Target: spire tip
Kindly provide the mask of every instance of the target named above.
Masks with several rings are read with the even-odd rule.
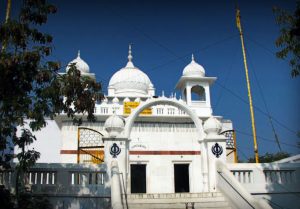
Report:
[[[129,44],[128,58],[128,61],[131,62],[133,57],[132,55],[131,44]]]

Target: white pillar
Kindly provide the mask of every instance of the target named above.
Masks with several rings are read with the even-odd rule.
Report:
[[[122,198],[121,185],[119,169],[118,165],[118,161],[114,159],[111,163],[111,203],[112,209],[123,209]]]
[[[111,191],[111,200],[112,208],[115,209],[119,209],[123,208],[122,199],[122,195],[126,190],[126,184],[127,168],[128,160],[127,162],[128,150],[128,139],[126,138],[108,138],[104,137],[105,157],[104,162],[105,160],[106,165],[111,165],[111,169],[108,169],[108,174],[110,178],[109,185],[110,183]],[[124,177],[123,179],[121,175],[125,176]],[[124,180],[126,182],[121,182]]]
[[[111,165],[112,161],[117,160],[119,169],[121,173],[123,173],[124,176],[127,172],[127,165],[128,145],[128,140],[124,138],[103,138],[104,142],[104,147],[105,156],[104,160],[107,165]]]
[[[205,92],[206,106],[209,107],[211,107],[210,94],[210,90],[209,85],[206,85],[204,86]]]
[[[204,141],[199,141],[201,145],[201,164],[202,164],[201,168],[202,172],[202,191],[204,192],[208,192],[209,190],[209,184],[208,186],[209,181],[208,176],[208,164],[207,151],[207,147]]]
[[[216,161],[219,160],[223,161],[225,164],[226,160],[226,138],[222,135],[216,135],[214,136],[208,136],[204,138],[203,143],[205,144],[206,150],[207,159],[208,179],[208,188],[209,192],[213,192],[216,191]]]
[[[188,105],[191,105],[192,101],[191,92],[191,87],[192,86],[188,85],[186,87],[186,96],[187,96],[186,100]]]

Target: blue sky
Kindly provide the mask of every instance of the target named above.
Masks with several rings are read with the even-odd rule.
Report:
[[[190,62],[192,53],[194,53],[196,61],[205,68],[207,76],[216,76],[219,80],[211,87],[211,97],[214,115],[221,115],[233,121],[234,127],[237,131],[237,141],[240,158],[244,159],[253,156],[253,141],[251,136],[251,124],[248,104],[244,103],[241,99],[248,101],[245,76],[239,35],[235,23],[235,1],[194,1],[190,0],[180,1],[161,1],[157,0],[149,1],[111,1],[71,0],[60,1],[52,1],[58,8],[58,13],[49,17],[49,21],[43,30],[53,35],[54,39],[53,59],[58,60],[65,65],[77,56],[77,50],[81,49],[81,56],[89,65],[92,72],[96,74],[97,80],[102,82],[105,91],[110,78],[116,71],[125,66],[127,59],[128,44],[133,43],[133,63],[149,76],[156,89],[157,96],[164,90],[167,96],[174,92],[174,88],[182,73],[183,68]],[[295,9],[295,1],[261,1],[238,1],[241,12],[243,29],[244,29],[253,99],[254,104],[264,112],[267,112],[262,99],[261,92],[263,93],[269,111],[274,119],[274,125],[284,151],[295,154],[300,152],[296,145],[300,141],[295,132],[300,130],[299,97],[299,78],[292,79],[287,61],[278,60],[274,54],[277,50],[274,43],[279,34],[279,28],[275,23],[275,18],[271,8],[275,5],[289,10]],[[259,153],[278,151],[268,117],[255,108]],[[16,14],[17,6],[13,4],[12,13]]]

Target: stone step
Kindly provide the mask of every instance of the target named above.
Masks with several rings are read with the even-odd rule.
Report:
[[[184,203],[165,203],[155,204],[151,203],[145,204],[147,203],[144,203],[140,204],[127,204],[129,205],[129,209],[186,209],[186,204]],[[227,202],[224,202],[214,203],[213,202],[209,204],[207,203],[195,203],[194,205],[194,209],[231,209]],[[188,207],[190,209],[192,208],[191,204],[189,204]]]
[[[135,199],[127,199],[129,203],[133,203],[137,204],[142,203],[178,203],[195,202],[203,203],[216,202],[226,202],[225,198],[223,197],[215,197],[213,198],[157,198],[149,199],[151,198]]]
[[[163,193],[145,194],[141,193],[133,194],[127,194],[127,198],[130,199],[155,199],[174,198],[210,198],[219,197],[223,197],[222,193],[218,192],[204,192],[202,193]]]
[[[130,209],[185,209],[188,202],[188,208],[192,208],[191,203],[194,203],[194,209],[221,209],[219,208],[226,209],[231,209],[228,203],[224,197],[220,192],[207,192],[205,193],[182,193],[160,194],[131,194],[127,195],[127,201]],[[124,201],[125,204],[125,199],[123,195]]]

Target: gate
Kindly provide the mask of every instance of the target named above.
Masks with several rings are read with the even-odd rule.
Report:
[[[95,130],[89,128],[83,127],[79,127],[78,130],[78,140],[77,159],[77,163],[85,163],[100,164],[105,161],[104,160],[104,149],[103,138],[102,140],[103,135],[99,132]]]
[[[236,134],[234,130],[227,130],[222,132],[221,131],[220,135],[222,134],[223,135],[227,138],[226,143],[226,148],[230,150],[231,150],[228,154],[227,152],[227,156],[231,154],[233,151],[234,155],[234,162],[237,163],[238,163],[237,149],[236,142]]]

